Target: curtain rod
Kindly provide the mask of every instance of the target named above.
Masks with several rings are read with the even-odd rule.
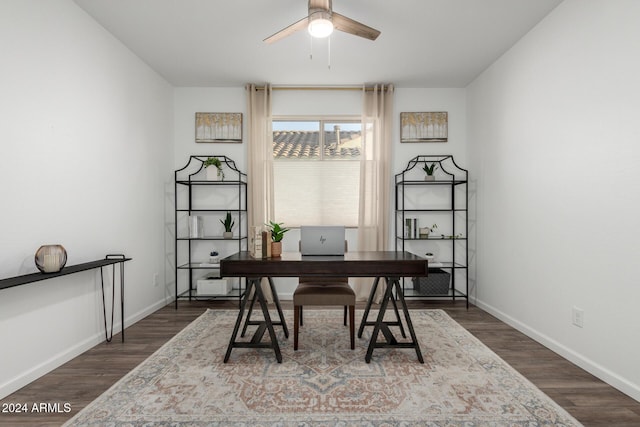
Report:
[[[272,86],[272,91],[280,90],[317,91],[335,90],[340,91],[362,91],[364,87],[360,86]],[[265,86],[256,86],[256,90],[265,90]],[[375,89],[372,87],[365,87],[364,90],[367,91],[372,91]],[[387,90],[388,85],[385,85],[385,90]]]

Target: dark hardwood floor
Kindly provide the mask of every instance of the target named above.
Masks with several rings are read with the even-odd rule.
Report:
[[[59,426],[97,397],[197,317],[207,308],[237,308],[237,302],[212,301],[208,302],[181,302],[178,310],[174,309],[172,304],[161,309],[126,330],[126,342],[121,344],[119,336],[114,336],[112,343],[102,343],[16,392],[2,399],[0,409],[5,409],[8,405],[27,404],[27,413],[12,413],[0,412],[0,426]],[[413,308],[442,308],[453,318],[564,408],[585,426],[609,426],[623,427],[640,426],[640,403],[621,393],[490,315],[475,307],[466,308],[464,303],[436,302],[431,303],[412,301],[408,304]],[[33,412],[33,404],[50,404],[41,412]],[[291,309],[291,302],[283,302],[284,309]]]

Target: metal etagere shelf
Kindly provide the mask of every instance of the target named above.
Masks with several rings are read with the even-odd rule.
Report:
[[[468,308],[469,282],[468,272],[469,258],[468,237],[469,233],[468,208],[468,171],[458,166],[452,155],[419,155],[410,160],[403,171],[395,175],[395,250],[408,251],[427,258],[427,253],[433,253],[435,258],[429,261],[429,276],[425,279],[403,278],[403,291],[406,298],[439,299],[465,299]],[[427,178],[422,168],[424,164],[437,166],[432,178]],[[441,282],[433,286],[436,279]],[[437,228],[430,230],[435,223]]]
[[[221,279],[219,269],[216,265],[205,262],[212,244],[215,244],[221,258],[247,249],[248,234],[247,219],[247,175],[239,170],[232,159],[223,155],[192,155],[185,166],[175,171],[175,245],[174,249],[175,271],[175,307],[178,308],[178,299],[198,300],[220,298],[218,299],[242,298],[247,281],[240,278],[231,293],[219,295],[198,295],[196,281],[204,274],[208,277]],[[210,158],[218,158],[225,177],[220,180],[207,180],[204,162]],[[206,234],[195,236],[190,232],[189,221],[192,214],[208,218],[209,223],[203,226]],[[227,212],[231,213],[235,226],[234,237],[226,237],[217,232],[221,226],[217,219],[223,219]]]

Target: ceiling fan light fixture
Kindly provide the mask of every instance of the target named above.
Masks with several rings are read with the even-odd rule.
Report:
[[[333,32],[334,28],[333,24],[331,20],[331,16],[330,12],[323,10],[319,11],[316,11],[310,14],[308,19],[309,19],[308,31],[311,36],[317,38],[324,38],[329,36]]]

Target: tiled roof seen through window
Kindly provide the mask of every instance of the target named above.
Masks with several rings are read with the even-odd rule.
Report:
[[[318,159],[320,150],[319,143],[319,131],[273,131],[273,159]],[[357,159],[361,153],[361,133],[358,131],[341,131],[339,145],[336,136],[337,132],[325,132],[325,148],[324,152],[325,158],[342,159]]]

